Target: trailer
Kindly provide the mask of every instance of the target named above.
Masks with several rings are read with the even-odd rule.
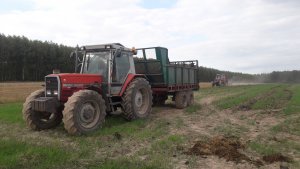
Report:
[[[193,91],[199,89],[198,70],[198,60],[182,61],[176,61],[170,62],[168,55],[168,49],[163,47],[152,47],[148,48],[140,48],[136,50],[138,55],[134,55],[134,61],[135,65],[136,73],[146,75],[147,79],[148,79],[152,89],[153,95],[153,105],[163,105],[169,96],[171,96],[177,108],[183,108],[190,105],[194,102],[194,98]],[[177,96],[178,99],[176,99],[176,94]]]

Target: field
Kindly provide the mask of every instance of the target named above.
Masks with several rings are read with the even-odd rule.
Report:
[[[21,102],[32,92],[38,89],[42,88],[42,82],[26,82],[22,83],[0,83],[0,105],[1,103],[16,102]]]
[[[69,136],[61,125],[55,129],[37,132],[29,130],[22,119],[21,111],[22,107],[22,98],[36,88],[39,88],[39,84],[28,85],[15,83],[14,86],[1,84],[0,107],[0,168],[95,168],[111,169],[128,168],[132,169],[183,168],[278,168],[283,167],[300,168],[300,85],[290,84],[273,84],[236,86],[213,88],[204,88],[195,93],[196,104],[183,110],[175,109],[170,97],[165,106],[161,107],[154,107],[153,112],[148,119],[127,122],[118,115],[107,116],[104,127],[91,134],[82,136]],[[9,89],[13,94],[8,93]]]

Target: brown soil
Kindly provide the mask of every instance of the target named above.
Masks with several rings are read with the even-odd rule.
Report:
[[[264,163],[258,160],[253,160],[248,157],[245,155],[239,152],[240,149],[244,149],[245,147],[237,138],[231,137],[230,137],[217,136],[212,138],[207,142],[201,141],[197,141],[193,147],[188,150],[185,154],[192,155],[202,156],[209,155],[215,155],[219,157],[219,158],[223,158],[227,160],[228,161],[233,161],[237,163],[241,163],[243,161],[247,161],[256,165],[256,166],[260,166]]]
[[[274,154],[263,156],[263,160],[268,163],[272,163],[280,161],[281,162],[291,162],[291,159],[288,157],[281,155],[283,154],[277,153],[275,154]]]

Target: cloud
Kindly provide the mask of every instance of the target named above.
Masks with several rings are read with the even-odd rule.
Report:
[[[47,40],[72,46],[78,45],[120,42],[129,47],[165,46],[169,48],[170,60],[197,59],[201,65],[226,70],[252,73],[269,72],[275,70],[286,70],[299,69],[300,65],[300,21],[299,3],[295,0],[282,1],[276,0],[247,0],[243,1],[229,0],[176,0],[174,4],[155,8],[151,7],[147,8],[147,4],[142,5],[142,0],[101,1],[91,0],[30,0],[33,5],[30,10],[15,10],[0,12],[0,19],[3,23],[0,29],[1,33],[13,35],[23,35],[33,39]]]

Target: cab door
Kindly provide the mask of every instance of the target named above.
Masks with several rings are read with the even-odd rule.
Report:
[[[132,57],[132,54],[129,52],[123,51],[118,55],[114,57],[113,62],[112,80],[111,87],[111,95],[118,95],[121,90],[123,84],[126,79],[127,75],[131,72],[131,68],[130,57]]]

